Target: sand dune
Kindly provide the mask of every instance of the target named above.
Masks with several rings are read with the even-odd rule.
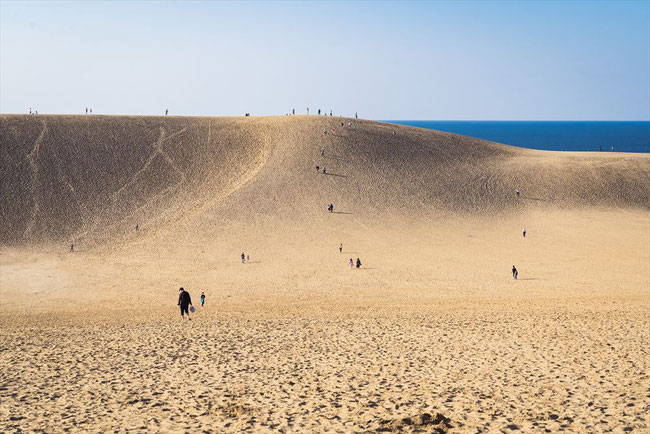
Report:
[[[327,117],[210,118],[0,115],[1,174],[0,237],[0,431],[105,431],[109,430],[314,432],[417,431],[435,432],[558,431],[600,432],[648,429],[650,266],[650,154],[541,152],[516,148],[455,135],[369,121]],[[179,285],[188,288],[196,306],[202,290],[208,299],[190,322],[180,322],[176,304]],[[349,270],[348,260],[361,257],[362,269]],[[521,270],[518,282],[508,275],[513,263]],[[252,257],[247,265],[239,260],[242,250]],[[327,166],[327,174],[316,173],[315,166]]]
[[[536,152],[455,135],[380,123],[354,120],[346,129],[348,119],[313,116],[239,119],[83,116],[1,116],[0,121],[3,148],[2,217],[3,223],[0,239],[4,244],[109,239],[131,232],[136,223],[150,228],[166,221],[186,218],[186,213],[195,208],[215,205],[250,181],[255,184],[228,203],[231,215],[259,214],[276,219],[301,221],[322,216],[322,209],[329,201],[336,204],[335,210],[363,214],[373,218],[399,210],[402,216],[420,219],[436,213],[457,212],[479,215],[518,212],[530,207],[605,207],[649,209],[648,156]],[[324,177],[315,177],[316,164],[330,169]],[[515,187],[524,191],[519,201],[514,195]],[[319,158],[319,147],[326,147],[325,159]]]

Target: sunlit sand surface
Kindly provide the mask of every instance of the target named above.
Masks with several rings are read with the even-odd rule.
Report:
[[[646,432],[650,423],[649,334],[650,281],[649,154],[556,153],[520,149],[445,133],[338,117],[202,118],[38,116],[0,116],[2,159],[0,255],[0,431],[199,431],[358,432],[372,431],[481,432],[510,431]],[[189,291],[197,310],[190,322],[181,320],[176,302],[180,285]],[[359,258],[363,266],[350,270],[348,260]],[[512,264],[520,271],[518,281],[510,276]],[[241,264],[241,252],[251,255],[249,263]],[[316,173],[316,166],[326,166],[328,174]],[[198,302],[202,290],[206,295],[205,307]]]

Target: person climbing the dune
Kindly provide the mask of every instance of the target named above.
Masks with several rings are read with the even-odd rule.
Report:
[[[333,212],[333,204],[330,204],[328,207],[328,211],[331,212]]]
[[[320,173],[320,166],[317,165],[316,168],[316,172],[319,173]]]
[[[325,152],[325,148],[323,147],[322,146],[320,152],[321,156],[324,156]]]
[[[361,263],[360,258],[357,258],[356,261],[356,268],[359,269],[362,264]]]
[[[349,268],[352,270],[354,267],[354,262],[352,258],[350,258],[349,261]]]
[[[526,236],[526,232],[527,232],[525,228],[522,230],[522,234],[525,239]]]
[[[245,259],[246,259],[244,251],[243,253],[242,251],[241,258],[242,263],[245,263]]]
[[[514,265],[512,267],[512,275],[514,280],[517,280],[518,276],[518,271]]]
[[[322,173],[325,174],[326,174],[326,168],[327,167],[323,166]]]
[[[515,191],[517,197],[520,197],[520,191],[521,190],[517,189]]]
[[[74,244],[71,244],[70,247],[70,253],[74,252]]]
[[[205,300],[205,296],[204,292],[202,292],[200,298],[201,305],[203,308]]]
[[[339,247],[339,252],[342,253],[343,247],[342,242]]]
[[[179,290],[179,297],[177,305],[180,306],[181,316],[184,320],[184,314],[187,314],[187,320],[191,320],[190,316],[189,309],[192,304],[190,295],[182,286]]]

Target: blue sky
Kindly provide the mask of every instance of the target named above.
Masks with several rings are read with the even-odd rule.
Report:
[[[102,114],[162,114],[165,108],[178,115],[264,115],[320,109],[375,119],[565,119],[650,120],[650,1],[581,2],[241,2],[16,2],[0,1],[0,113],[25,113],[32,107],[42,113],[82,113],[87,106]]]

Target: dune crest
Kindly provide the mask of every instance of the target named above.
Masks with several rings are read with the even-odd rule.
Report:
[[[318,216],[328,201],[336,204],[336,211],[379,218],[388,208],[416,218],[447,213],[490,215],[515,212],[532,207],[603,207],[649,209],[650,197],[648,183],[650,160],[648,155],[544,152],[511,147],[462,136],[376,122],[314,116],[251,118],[147,117],[114,116],[45,116],[1,115],[0,120],[0,142],[2,146],[2,192],[0,244],[34,244],[76,240],[109,242],[129,236],[136,224],[152,229],[186,217],[190,213],[219,205],[228,196],[248,182],[249,186],[230,199],[222,211],[225,219],[256,213],[274,219],[303,221]],[[316,165],[327,167],[327,175],[316,176]],[[519,199],[513,194],[516,187],[523,192]],[[324,159],[318,154],[321,147],[325,148]]]

